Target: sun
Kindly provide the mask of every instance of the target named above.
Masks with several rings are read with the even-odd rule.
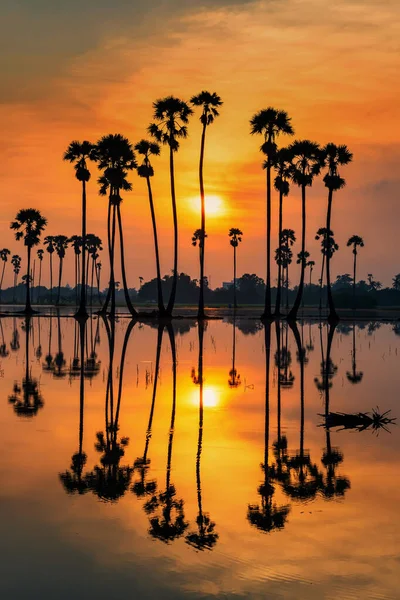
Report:
[[[220,196],[216,195],[206,195],[205,200],[206,217],[215,217],[220,216],[225,213],[226,209],[225,202]],[[200,197],[196,196],[198,197],[190,198],[189,202],[193,211],[200,215],[201,206]]]
[[[216,408],[220,402],[220,394],[216,388],[209,386],[205,386],[203,390],[203,406],[210,408]],[[199,403],[199,389],[197,386],[196,389],[192,391],[191,398],[191,403],[197,407]]]

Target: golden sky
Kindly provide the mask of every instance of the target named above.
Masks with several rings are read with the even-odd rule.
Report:
[[[232,260],[227,234],[231,225],[244,230],[244,239],[239,251],[239,273],[255,272],[264,277],[265,188],[258,139],[249,136],[249,119],[255,111],[270,105],[287,111],[292,118],[297,137],[348,145],[354,154],[354,163],[346,168],[347,187],[335,197],[332,229],[341,248],[333,262],[333,273],[351,272],[352,256],[344,244],[353,233],[364,237],[365,246],[360,257],[360,278],[372,273],[387,285],[399,270],[397,244],[400,209],[397,201],[400,136],[398,125],[400,9],[396,0],[383,3],[376,0],[296,0],[259,2],[156,0],[150,4],[121,0],[111,3],[99,1],[56,3],[45,0],[3,0],[0,30],[0,65],[3,75],[0,89],[1,147],[0,175],[2,185],[1,244],[20,254],[24,248],[13,240],[8,226],[18,207],[38,207],[49,220],[48,234],[79,233],[80,191],[70,166],[61,162],[62,153],[72,139],[96,140],[103,134],[121,132],[134,143],[144,136],[152,115],[152,101],[170,93],[187,100],[202,89],[218,92],[224,102],[220,116],[208,132],[205,173],[206,193],[220,197],[225,210],[207,220],[208,252],[205,265],[213,287],[231,278]],[[200,137],[198,113],[190,121],[188,139],[182,143],[176,162],[181,255],[179,269],[197,277],[197,252],[190,244],[191,233],[201,223],[192,203],[198,194],[197,172]],[[138,286],[138,275],[149,278],[155,275],[150,218],[145,183],[133,174],[134,191],[124,197],[125,234],[128,241],[129,284]],[[172,267],[172,218],[169,195],[168,154],[165,149],[155,163],[154,192],[161,237],[162,271],[168,273]],[[313,234],[324,223],[326,192],[320,180],[309,193],[308,248],[318,267],[321,255]],[[89,230],[105,238],[106,200],[98,197],[95,168],[89,190]],[[284,208],[284,226],[292,227],[300,237],[300,193],[294,186]],[[274,198],[274,237],[271,247],[276,248],[277,198]],[[71,279],[73,264],[71,259],[66,275]]]

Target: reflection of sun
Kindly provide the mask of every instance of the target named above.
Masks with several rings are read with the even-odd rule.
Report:
[[[216,195],[206,195],[205,200],[206,216],[215,217],[224,214],[225,210],[225,205],[224,201],[220,196]],[[196,197],[189,200],[191,207],[193,211],[200,215],[201,208],[201,204],[200,197]]]
[[[203,407],[214,408],[219,404],[220,399],[219,394],[216,388],[204,386],[203,391]],[[199,386],[196,386],[196,389],[192,391],[191,399],[191,403],[198,406],[199,404],[200,395]]]

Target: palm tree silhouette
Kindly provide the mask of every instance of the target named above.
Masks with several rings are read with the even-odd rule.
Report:
[[[140,475],[140,479],[133,484],[132,491],[137,497],[141,497],[149,495],[154,495],[157,488],[156,480],[146,481],[146,476],[149,469],[151,461],[148,457],[149,446],[152,435],[152,428],[158,384],[160,368],[160,363],[164,326],[163,324],[159,324],[158,328],[155,370],[153,384],[153,388],[152,399],[149,418],[146,434],[145,444],[143,456],[137,458],[134,463],[134,471],[138,471]]]
[[[25,374],[22,380],[22,385],[15,381],[12,394],[8,397],[9,403],[13,404],[16,415],[22,417],[30,418],[37,415],[38,411],[43,407],[44,403],[37,379],[32,377],[30,369],[30,343],[31,317],[27,312],[22,329],[25,331]]]
[[[271,248],[270,244],[271,234],[271,171],[274,165],[277,151],[276,139],[281,134],[294,135],[294,131],[291,123],[291,119],[285,111],[273,109],[271,106],[266,109],[262,109],[253,116],[250,121],[252,135],[257,134],[264,136],[264,142],[260,149],[266,156],[266,160],[262,167],[266,169],[267,177],[267,196],[266,201],[267,223],[267,229],[266,233],[267,239],[267,246],[266,250],[267,258],[267,267],[266,284],[264,318],[271,318],[272,314],[271,301]]]
[[[271,327],[270,323],[265,323],[265,373],[266,377],[265,398],[265,427],[264,450],[264,462],[260,465],[264,475],[264,482],[258,487],[258,492],[261,497],[261,504],[248,504],[247,518],[251,525],[265,532],[270,532],[284,528],[290,511],[290,505],[283,505],[279,506],[273,500],[273,496],[275,492],[275,488],[272,482],[271,471],[269,464],[269,450],[270,390],[270,356],[271,334]]]
[[[329,245],[327,241],[328,230],[324,227],[318,229],[315,237],[316,241],[321,239],[321,249],[322,257],[321,270],[321,274],[319,282],[320,287],[319,304],[319,309],[321,312],[322,306],[322,297],[323,283],[325,267],[325,262],[326,250]],[[329,229],[329,235],[333,237],[333,232]]]
[[[156,263],[157,285],[158,311],[160,317],[165,316],[165,310],[163,296],[161,277],[160,256],[159,251],[158,236],[155,211],[151,183],[151,179],[154,175],[154,170],[150,160],[150,156],[156,156],[160,155],[160,148],[159,144],[142,139],[142,140],[134,146],[139,155],[143,156],[143,163],[136,168],[139,176],[146,179],[150,208],[152,223]]]
[[[208,237],[206,232],[201,229],[196,229],[193,234],[192,239],[192,244],[194,247],[199,246],[199,252],[200,272],[204,274],[204,248],[205,238]],[[202,288],[200,288],[199,302],[198,313],[198,319],[205,319],[204,306],[204,296]],[[200,286],[201,284],[201,277],[200,279]]]
[[[361,237],[357,235],[352,235],[347,242],[348,247],[352,246],[353,248],[352,252],[354,257],[353,270],[353,309],[357,308],[356,307],[355,292],[356,294],[356,278],[357,258],[358,252],[357,247],[364,247],[364,242]]]
[[[37,252],[37,254],[39,262],[39,280],[38,285],[37,302],[39,302],[40,296],[41,281],[42,275],[42,263],[43,259],[44,251],[43,249],[39,249]]]
[[[76,299],[77,307],[79,304],[79,291],[78,284],[81,280],[80,273],[80,258],[82,251],[82,236],[76,235],[72,235],[68,241],[74,251],[74,260],[75,282],[75,287]],[[86,284],[86,273],[85,275],[85,286]],[[86,297],[85,299],[85,306],[86,304]],[[86,237],[87,240],[87,234]]]
[[[312,279],[312,273],[315,265],[315,261],[311,260],[310,260],[306,262],[306,267],[309,267],[310,271],[310,276],[309,283],[310,289],[311,291]]]
[[[52,367],[53,367],[52,371],[53,377],[60,379],[66,377],[67,373],[65,369],[66,361],[64,355],[62,344],[62,337],[61,322],[60,313],[57,308],[57,331],[58,347]]]
[[[315,176],[318,175],[321,169],[321,154],[320,149],[317,143],[307,140],[300,140],[293,143],[289,148],[292,154],[293,168],[292,175],[292,179],[294,183],[301,187],[302,203],[302,226],[301,249],[302,256],[304,256],[306,243],[306,188],[311,187]],[[296,320],[301,303],[304,285],[305,267],[305,260],[302,260],[301,267],[300,282],[294,304],[288,315],[288,319],[292,320]]]
[[[353,321],[352,332],[352,370],[346,372],[346,377],[352,384],[356,384],[361,382],[363,377],[363,371],[357,371],[356,348],[356,339],[355,335],[356,331],[356,326]]]
[[[9,354],[5,340],[3,326],[1,316],[0,318],[0,331],[1,335],[0,354],[0,358],[5,358],[10,355]]]
[[[282,435],[281,416],[282,409],[281,402],[281,391],[282,387],[289,387],[289,380],[292,386],[294,381],[287,376],[287,368],[288,350],[283,344],[284,325],[282,322],[282,339],[281,336],[281,322],[276,319],[275,324],[277,349],[275,355],[275,365],[277,369],[277,439],[273,444],[274,453],[276,462],[271,467],[270,473],[272,478],[281,483],[287,480],[287,469],[283,468],[287,465],[287,439],[285,435]]]
[[[14,305],[16,301],[16,292],[18,277],[21,267],[21,257],[18,255],[13,255],[11,261],[12,266],[13,265],[14,279],[13,300]]]
[[[31,305],[30,288],[31,256],[32,248],[39,244],[41,235],[47,224],[47,220],[41,215],[40,211],[30,208],[26,209],[21,209],[17,214],[14,221],[11,223],[10,228],[16,231],[15,236],[17,240],[24,239],[24,243],[27,248],[27,260],[26,283],[26,301],[24,313],[30,316],[34,312]]]
[[[99,169],[103,171],[103,175],[99,178],[100,194],[105,196],[109,191],[108,220],[108,239],[110,263],[110,286],[102,312],[105,313],[111,299],[111,316],[115,317],[115,277],[114,266],[115,248],[116,220],[118,220],[119,238],[122,277],[125,300],[132,317],[138,315],[133,306],[129,295],[125,267],[125,260],[121,208],[122,198],[120,194],[121,190],[126,191],[131,191],[132,185],[127,179],[128,172],[137,167],[133,148],[129,140],[120,134],[109,134],[98,141],[97,146]]]
[[[1,302],[1,295],[4,277],[6,264],[8,260],[8,256],[10,255],[10,250],[6,248],[4,248],[0,250],[0,258],[3,262],[2,272],[0,280],[0,304]]]
[[[291,248],[296,240],[295,233],[293,229],[283,229],[280,236],[281,240],[280,247],[276,249],[275,255],[275,259],[278,265],[278,267],[281,262],[282,276],[286,290],[286,309],[288,309],[289,283],[289,279],[288,268],[292,261],[293,253]]]
[[[228,384],[230,388],[238,388],[241,384],[241,379],[240,374],[237,373],[236,364],[236,314],[234,310],[232,325],[232,337],[233,335],[232,344],[232,367],[229,372]]]
[[[154,496],[145,504],[144,509],[146,513],[150,515],[150,524],[149,533],[152,537],[165,543],[169,543],[182,536],[189,525],[185,520],[184,509],[184,500],[176,498],[176,488],[171,482],[171,473],[173,442],[176,410],[176,374],[177,368],[175,338],[171,323],[167,327],[170,341],[172,357],[173,396],[169,438],[167,463],[166,472],[166,483],[165,490]],[[159,509],[159,514],[153,515]]]
[[[290,189],[290,183],[289,183],[292,171],[291,153],[287,148],[283,148],[277,151],[274,161],[274,166],[277,172],[274,182],[274,187],[279,193],[279,211],[278,234],[278,240],[279,244],[276,253],[276,261],[278,265],[278,276],[275,315],[277,318],[281,315],[280,311],[281,305],[281,292],[283,273],[284,269],[283,264],[283,255],[282,257],[283,247],[282,231],[283,223],[283,198],[288,196]]]
[[[49,254],[49,258],[50,278],[50,298],[51,304],[53,301],[53,270],[52,257],[55,250],[54,236],[46,236],[43,243],[46,247],[46,249]]]
[[[158,100],[153,103],[154,112],[153,117],[155,121],[149,125],[148,130],[149,134],[157,140],[158,142],[169,146],[170,176],[170,183],[174,229],[174,260],[172,288],[166,311],[168,317],[172,316],[172,312],[175,304],[178,273],[178,221],[175,188],[174,157],[174,153],[178,151],[179,147],[179,140],[187,138],[187,124],[189,120],[189,116],[193,114],[193,110],[183,101],[173,96],[169,96]]]
[[[233,301],[234,311],[237,307],[236,292],[236,250],[239,244],[242,240],[243,233],[240,229],[236,228],[231,228],[228,233],[230,240],[230,244],[233,248],[234,252],[234,268],[233,291]]]
[[[63,265],[66,252],[69,242],[69,238],[64,235],[58,235],[53,238],[54,247],[59,260],[58,290],[57,295],[56,305],[60,305],[61,291],[62,276],[63,270]]]
[[[87,250],[88,254],[87,269],[87,274],[89,271],[89,256],[92,260],[91,269],[90,298],[90,302],[91,310],[93,307],[93,298],[94,280],[95,272],[97,272],[97,261],[99,257],[99,251],[103,250],[102,244],[102,240],[97,236],[93,234],[87,234],[86,239]],[[86,279],[88,282],[88,273]]]
[[[305,406],[304,387],[305,350],[302,346],[300,335],[296,323],[291,320],[290,324],[297,346],[297,353],[300,365],[300,448],[293,456],[288,459],[288,476],[283,486],[284,493],[293,499],[302,502],[307,502],[314,498],[320,489],[321,481],[321,477],[317,465],[312,462],[309,452],[304,449]]]
[[[58,475],[63,485],[65,490],[69,494],[73,494],[77,493],[81,495],[88,491],[88,482],[86,478],[82,477],[83,469],[87,460],[87,456],[83,449],[84,425],[84,410],[85,388],[84,363],[85,350],[86,322],[82,319],[79,323],[79,339],[80,355],[77,360],[76,369],[79,373],[80,379],[80,393],[79,422],[78,451],[72,455],[70,469]]]
[[[186,543],[198,550],[202,551],[206,549],[211,550],[216,544],[219,536],[215,531],[215,522],[212,521],[209,514],[203,511],[201,483],[201,461],[203,434],[204,409],[203,404],[203,358],[204,322],[199,321],[198,326],[198,341],[199,345],[198,366],[198,372],[196,377],[194,377],[194,383],[199,385],[199,427],[196,460],[196,482],[197,490],[198,512],[196,520],[197,530],[188,532],[186,536]]]
[[[330,500],[336,497],[342,498],[350,487],[350,482],[346,477],[338,476],[336,472],[338,465],[343,462],[343,455],[339,448],[332,447],[330,429],[328,425],[328,418],[330,411],[330,390],[332,386],[332,380],[337,370],[331,358],[331,349],[335,331],[336,323],[332,323],[329,328],[327,347],[326,360],[324,363],[324,357],[322,341],[321,335],[322,371],[322,386],[319,386],[320,391],[323,391],[325,396],[325,422],[326,444],[321,461],[326,470],[325,476],[321,482],[321,491],[324,498]]]
[[[328,189],[328,201],[326,227],[327,231],[331,231],[331,215],[332,209],[333,193],[341,189],[345,186],[345,180],[340,176],[339,167],[349,164],[352,160],[353,156],[345,144],[337,146],[333,143],[329,143],[322,149],[323,165],[327,167],[327,172],[323,179],[325,185]],[[339,318],[335,309],[333,299],[331,287],[330,268],[330,260],[332,255],[329,251],[326,256],[326,265],[327,287],[329,309],[328,322],[338,321]]]
[[[81,291],[80,304],[76,316],[80,318],[88,318],[86,307],[86,283],[85,278],[86,256],[86,185],[90,179],[91,174],[88,168],[88,161],[97,161],[97,147],[88,141],[79,142],[75,140],[71,142],[63,156],[63,160],[74,163],[75,175],[76,179],[82,183],[82,224],[81,228],[82,246],[82,268]]]
[[[211,93],[203,90],[200,94],[193,96],[190,101],[192,105],[202,107],[200,119],[202,126],[199,166],[199,178],[201,206],[201,223],[200,230],[202,234],[201,239],[202,243],[200,247],[200,287],[198,313],[198,319],[205,319],[204,304],[204,287],[205,289],[204,274],[205,244],[206,232],[205,217],[206,219],[205,208],[205,197],[203,172],[205,143],[207,127],[213,123],[215,118],[219,116],[219,108],[223,103],[221,99],[215,92]]]

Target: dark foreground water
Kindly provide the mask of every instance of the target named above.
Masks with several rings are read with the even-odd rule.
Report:
[[[400,331],[390,324],[348,325],[329,331],[325,325],[306,323],[293,331],[284,326],[262,329],[256,321],[211,321],[204,331],[191,322],[178,322],[172,330],[136,324],[132,329],[124,318],[112,326],[97,320],[90,320],[82,333],[72,318],[4,318],[0,320],[1,451],[0,528],[0,597],[6,599],[151,599],[246,598],[328,600],[400,598],[400,443],[399,426],[389,420],[399,416]],[[371,420],[356,413],[373,413],[374,408],[381,416]]]

